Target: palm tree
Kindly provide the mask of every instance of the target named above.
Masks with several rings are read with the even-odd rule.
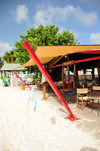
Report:
[[[5,52],[4,56],[1,58],[7,63],[13,63],[15,60],[14,54],[13,50],[9,52]]]
[[[3,59],[2,61],[0,56],[0,69],[1,69],[4,63],[3,64]]]

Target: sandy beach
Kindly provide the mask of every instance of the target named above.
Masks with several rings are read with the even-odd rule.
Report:
[[[37,90],[34,85],[34,90],[36,94],[37,100],[37,110],[35,113],[33,109],[33,104],[29,99],[30,94],[30,90],[26,88],[25,90],[19,90],[18,88],[6,87],[0,86],[0,151],[100,151],[100,116],[98,116],[96,111],[91,111],[91,109],[86,108],[82,111],[83,110],[76,108],[76,103],[70,104],[69,105],[74,114],[81,118],[80,119],[80,120],[72,122],[66,119],[67,114],[65,109],[59,102],[57,98],[53,95],[47,94],[47,100],[43,100],[42,91],[38,90]]]

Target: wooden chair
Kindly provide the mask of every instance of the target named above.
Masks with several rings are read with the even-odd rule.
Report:
[[[100,86],[93,86],[93,91],[100,91]]]
[[[78,88],[77,91],[77,107],[80,107],[83,111],[83,109],[87,104],[90,100],[91,102],[91,98],[88,97],[88,88]]]
[[[97,93],[98,94],[99,93],[100,95],[100,86],[93,86],[93,91]],[[99,104],[100,104],[99,101],[99,99],[97,99]]]

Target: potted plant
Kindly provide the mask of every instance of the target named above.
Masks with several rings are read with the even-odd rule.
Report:
[[[25,83],[24,85],[23,81],[20,81],[18,85],[20,89],[21,90],[25,90]]]

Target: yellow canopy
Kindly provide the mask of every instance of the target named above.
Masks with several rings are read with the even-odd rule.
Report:
[[[33,59],[31,58],[29,61],[22,65],[17,68],[21,68],[29,66],[35,65],[35,63]],[[40,62],[42,63],[46,63],[53,59],[53,57],[46,57],[44,58],[40,58]]]
[[[96,50],[100,50],[100,45],[78,45],[76,46],[37,46],[36,53],[36,54],[39,59],[41,63],[46,63],[48,62],[55,57],[59,56],[63,56],[69,54],[75,53],[83,51]],[[21,68],[23,67],[35,65],[35,63],[33,59],[31,58],[30,60],[21,66],[18,67]]]

